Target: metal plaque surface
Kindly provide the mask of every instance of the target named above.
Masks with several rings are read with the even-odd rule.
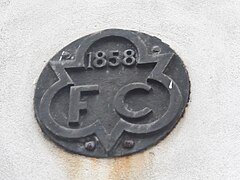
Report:
[[[34,107],[37,120],[43,132],[53,141],[68,151],[88,156],[97,157],[111,157],[122,156],[138,152],[156,144],[168,134],[175,126],[181,117],[188,102],[190,90],[190,86],[188,74],[182,61],[178,55],[166,44],[156,37],[151,36],[140,32],[117,29],[108,29],[81,38],[69,44],[60,51],[51,59],[43,70],[38,80],[36,87],[34,101]]]

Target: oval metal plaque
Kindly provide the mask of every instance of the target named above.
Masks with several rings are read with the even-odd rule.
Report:
[[[34,102],[36,118],[44,133],[53,141],[65,149],[72,152],[88,156],[99,157],[112,157],[128,155],[145,149],[155,144],[166,136],[174,127],[181,117],[188,102],[190,89],[189,77],[184,65],[179,56],[166,44],[157,38],[146,34],[134,31],[115,29],[109,29],[100,32],[88,35],[73,42],[65,47],[52,58],[43,70],[37,83],[35,93]]]

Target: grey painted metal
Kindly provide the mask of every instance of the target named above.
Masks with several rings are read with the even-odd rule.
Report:
[[[189,79],[187,71],[180,57],[166,44],[159,39],[140,32],[117,29],[108,29],[100,32],[88,35],[73,42],[65,47],[54,56],[43,70],[39,78],[36,88],[34,102],[36,118],[44,133],[53,141],[65,149],[72,152],[88,156],[97,157],[113,157],[126,155],[141,151],[155,144],[166,136],[174,127],[182,116],[189,99],[190,87]]]

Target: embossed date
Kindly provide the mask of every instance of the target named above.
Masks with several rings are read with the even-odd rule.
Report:
[[[86,68],[91,69],[94,67],[95,68],[102,68],[106,66],[115,67],[121,64],[125,65],[126,66],[132,66],[136,61],[136,55],[135,51],[131,49],[128,49],[122,52],[117,50],[115,51],[103,52],[105,51],[98,51],[94,53],[93,52],[89,52],[87,55],[87,61]]]

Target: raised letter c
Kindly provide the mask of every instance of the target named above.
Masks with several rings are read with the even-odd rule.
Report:
[[[127,109],[125,105],[124,104],[124,100],[127,93],[133,90],[138,89],[142,89],[148,92],[151,90],[151,86],[148,85],[143,83],[131,83],[127,85],[126,85],[120,89],[117,93],[114,98],[114,105],[116,110],[119,114],[128,118],[139,118],[145,116],[151,112],[153,110],[147,107],[143,108],[142,110],[136,111],[131,110]]]

